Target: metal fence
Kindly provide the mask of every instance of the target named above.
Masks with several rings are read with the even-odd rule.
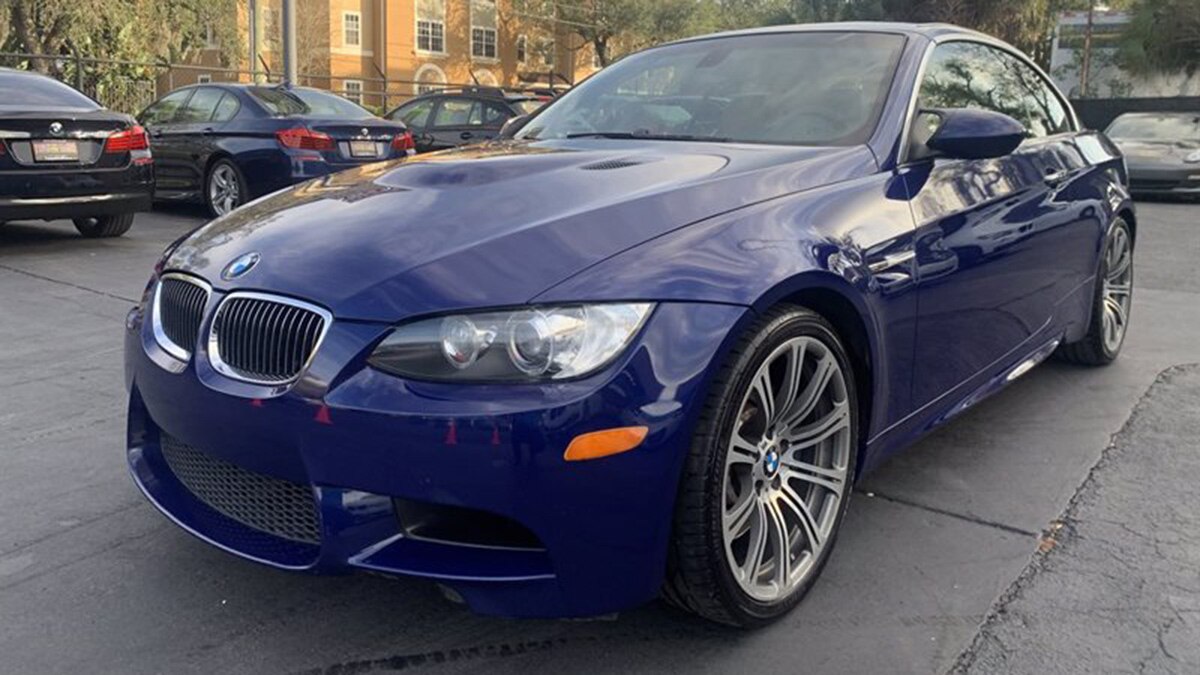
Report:
[[[279,83],[282,74],[265,69],[257,70],[230,68],[214,65],[169,63],[165,61],[135,61],[95,58],[69,54],[53,55],[7,52],[0,52],[0,66],[40,72],[67,83],[111,109],[135,115],[154,101],[180,86],[204,82]],[[377,114],[383,114],[417,95],[417,90],[453,89],[474,86],[474,83],[421,83],[411,80],[356,76],[343,78],[329,75],[300,73],[297,84],[326,90],[342,95],[363,105]],[[344,85],[346,79],[358,83],[361,88],[349,92]]]

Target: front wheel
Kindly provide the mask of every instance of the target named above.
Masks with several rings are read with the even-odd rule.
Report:
[[[1133,289],[1133,237],[1131,228],[1124,219],[1118,218],[1113,222],[1106,238],[1095,288],[1088,331],[1081,340],[1061,346],[1056,355],[1062,360],[1073,363],[1096,366],[1107,365],[1116,359],[1123,344],[1128,327]]]
[[[88,218],[79,218],[72,220],[79,234],[87,238],[106,238],[123,236],[131,227],[134,219],[134,213]]]
[[[206,188],[206,203],[210,213],[214,217],[221,217],[232,211],[245,202],[247,197],[247,189],[245,181],[238,167],[231,161],[227,159],[222,159],[215,162],[209,171]]]
[[[686,463],[677,504],[664,596],[672,603],[714,621],[739,626],[758,626],[782,615],[796,605],[813,585],[829,556],[847,506],[856,465],[858,439],[857,400],[852,365],[836,332],[822,317],[801,307],[776,309],[758,321],[739,342],[717,378],[703,412]]]

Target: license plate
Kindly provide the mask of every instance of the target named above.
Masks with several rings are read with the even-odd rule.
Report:
[[[32,142],[34,161],[47,162],[79,161],[79,151],[77,142],[73,140],[36,140]]]
[[[352,140],[350,143],[350,152],[352,157],[377,157],[377,146],[375,141],[365,140]]]

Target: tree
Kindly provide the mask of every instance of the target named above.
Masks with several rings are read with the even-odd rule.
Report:
[[[702,13],[702,7],[705,3],[699,0],[571,0],[567,2],[555,2],[551,0],[527,0],[518,4],[518,11],[528,16],[541,17],[568,32],[578,36],[584,44],[591,45],[601,66],[607,66],[622,52],[632,51],[652,44],[693,34],[689,29]]]
[[[206,47],[210,33],[216,38],[221,49],[231,57],[237,45],[237,0],[0,0],[0,10],[7,18],[8,29],[0,43],[4,50],[59,56],[78,54],[91,58],[185,61],[198,49]],[[34,59],[29,66],[49,74],[57,67],[53,59]]]
[[[1173,71],[1183,70],[1190,75],[1200,68],[1200,2],[1196,0],[1138,0],[1132,7],[1132,20],[1123,37],[1118,58],[1126,68],[1135,72],[1144,72],[1160,70]]]

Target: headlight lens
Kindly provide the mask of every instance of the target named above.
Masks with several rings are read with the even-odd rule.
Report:
[[[560,380],[587,375],[610,363],[630,342],[653,308],[651,303],[624,303],[522,308],[518,310],[457,315],[417,321],[397,328],[382,342],[369,359],[371,366],[402,376],[430,380],[487,382],[496,381]]]

